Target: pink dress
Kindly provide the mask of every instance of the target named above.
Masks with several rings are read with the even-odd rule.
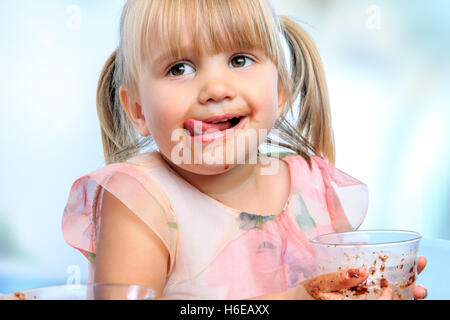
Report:
[[[107,165],[81,177],[73,183],[63,215],[62,228],[65,241],[88,258],[90,263],[90,281],[95,262],[96,242],[101,220],[99,215],[103,190],[106,189],[121,201],[133,212],[160,238],[167,248],[170,258],[169,272],[162,297],[178,299],[244,299],[284,291],[315,275],[316,270],[309,239],[315,235],[333,232],[351,231],[359,227],[365,216],[368,205],[368,193],[366,185],[339,170],[317,156],[312,156],[312,171],[302,156],[291,154],[283,157],[289,168],[291,180],[290,195],[282,211],[275,215],[264,215],[240,211],[229,207],[205,194],[186,181],[167,165],[157,151],[139,155],[125,162]],[[155,198],[164,213],[148,211],[147,202]]]

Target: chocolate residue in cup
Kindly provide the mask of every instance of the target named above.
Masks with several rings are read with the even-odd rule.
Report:
[[[399,287],[404,288],[405,288],[410,286],[414,284],[416,279],[416,278],[415,274],[412,274],[409,278],[407,282]]]
[[[347,262],[351,261],[351,258],[348,253],[344,252],[344,255],[346,259],[346,261],[349,261]]]
[[[385,288],[388,287],[389,283],[387,279],[383,278],[381,278],[380,281],[380,286],[381,288]]]
[[[386,255],[379,255],[378,258],[381,262],[380,269],[381,272],[384,272],[385,270],[385,263],[386,261],[389,257]],[[377,261],[376,259],[374,262],[374,266],[376,265]]]
[[[392,295],[397,297],[397,299],[402,300],[403,300],[403,298],[400,292],[396,291],[393,293],[394,294]]]

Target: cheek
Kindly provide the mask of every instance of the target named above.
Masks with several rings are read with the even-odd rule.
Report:
[[[266,118],[271,118],[276,117],[277,113],[278,99],[277,82],[276,77],[274,82],[272,75],[266,75],[263,77],[261,77],[261,81],[259,81],[257,85],[253,86],[252,88],[254,99],[254,108],[257,113],[261,113]]]
[[[162,87],[157,87],[152,90],[146,92],[143,101],[148,114],[147,113],[146,121],[150,127],[154,132],[156,129],[155,136],[158,131],[164,131],[167,135],[167,130],[171,130],[178,127],[183,115],[182,108],[182,98],[178,95],[174,95],[172,90]]]

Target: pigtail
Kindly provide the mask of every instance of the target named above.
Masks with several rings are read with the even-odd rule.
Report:
[[[106,164],[122,161],[138,153],[140,149],[138,135],[129,119],[121,106],[120,100],[118,96],[118,85],[116,70],[116,49],[107,60],[101,72],[97,88],[97,96],[96,98],[97,110],[100,125],[104,156]]]
[[[291,97],[298,97],[300,93],[300,103],[299,114],[295,124],[295,128],[289,128],[287,121],[283,121],[282,131],[288,131],[292,139],[293,130],[300,134],[296,139],[308,149],[312,150],[314,154],[326,159],[333,164],[335,160],[335,152],[333,131],[332,128],[328,94],[322,62],[318,52],[312,40],[303,28],[286,16],[280,16],[280,21],[282,29],[289,46],[291,55]],[[301,148],[301,154],[303,154],[305,148]]]

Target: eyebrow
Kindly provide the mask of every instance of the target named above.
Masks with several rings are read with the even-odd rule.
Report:
[[[170,51],[165,51],[152,61],[152,66],[158,65],[159,64],[166,60],[173,59],[177,57],[172,55],[171,56]],[[180,48],[181,55],[185,55],[185,53],[192,49],[190,46],[184,46]]]

